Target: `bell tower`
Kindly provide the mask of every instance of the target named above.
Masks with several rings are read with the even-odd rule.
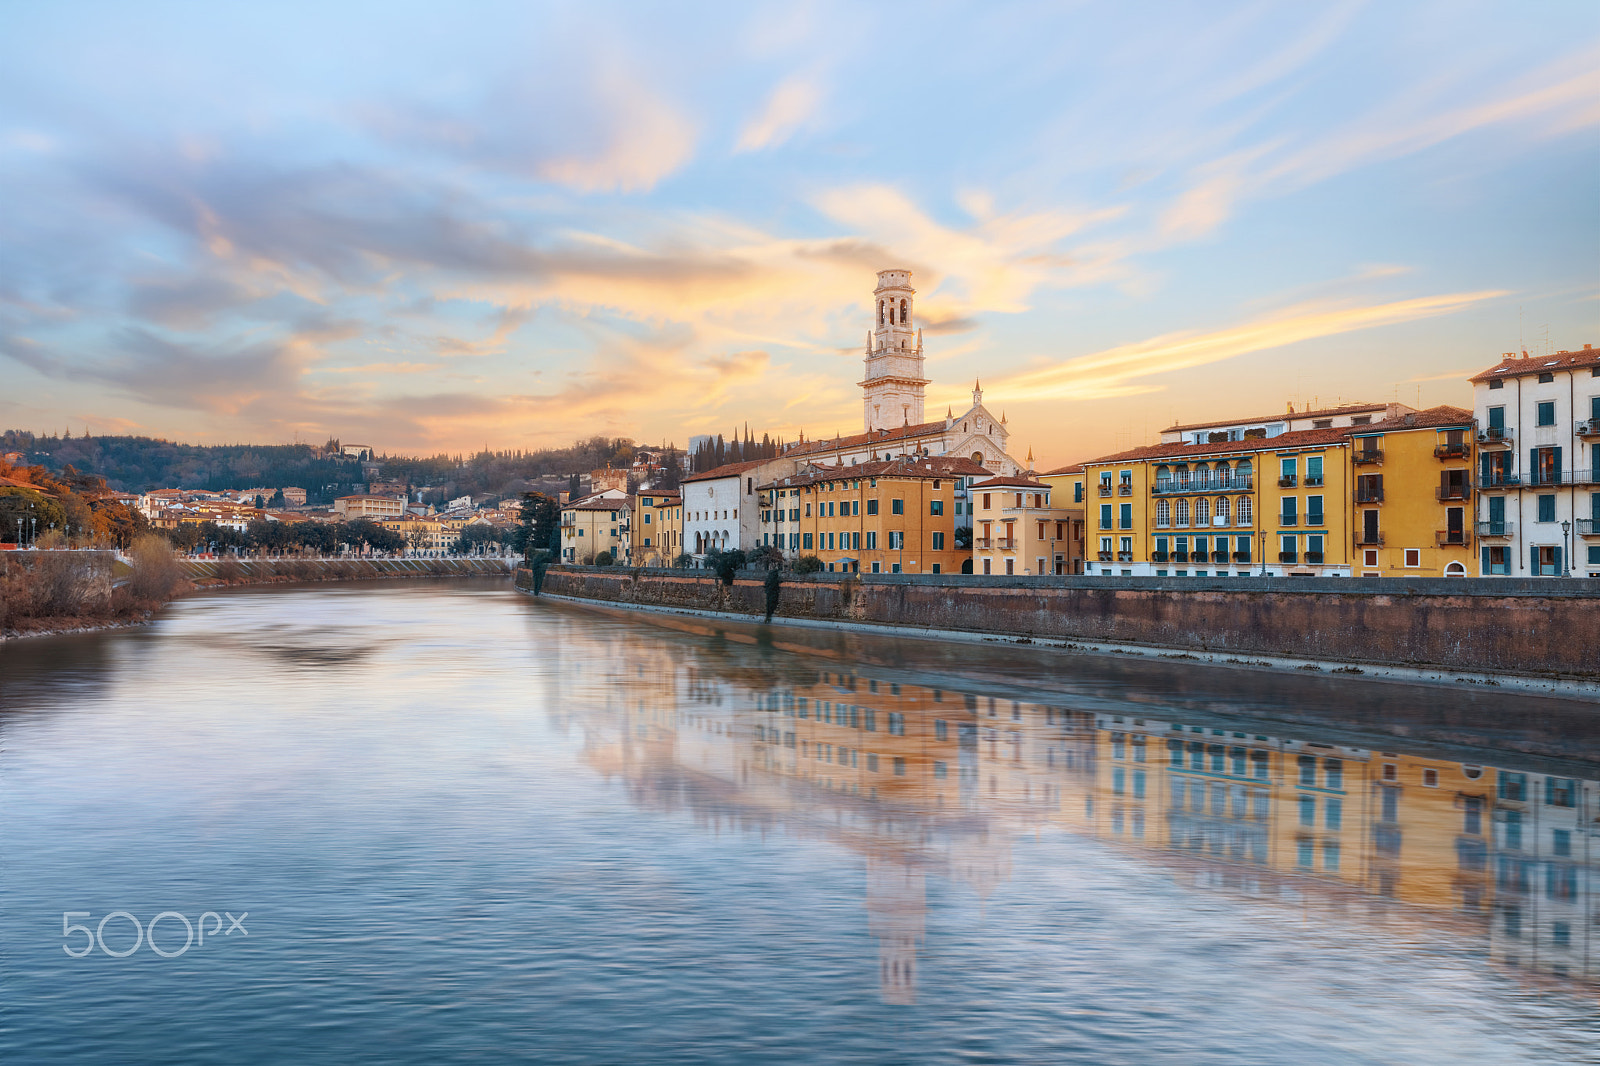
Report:
[[[868,331],[865,353],[865,378],[860,384],[864,391],[864,427],[868,431],[920,424],[924,419],[924,390],[928,381],[923,376],[924,359],[920,329],[914,327],[912,314],[915,292],[910,283],[911,271],[899,269],[878,271],[878,284],[874,294],[874,327]]]

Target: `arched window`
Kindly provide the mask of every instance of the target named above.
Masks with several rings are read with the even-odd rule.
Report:
[[[1229,464],[1226,462],[1220,462],[1216,464],[1215,470],[1217,487],[1222,488],[1228,488],[1230,485],[1230,475]]]
[[[1234,482],[1236,488],[1249,488],[1252,471],[1252,463],[1247,460],[1242,460],[1236,465]]]
[[[1171,469],[1165,464],[1160,464],[1156,469],[1155,474],[1157,491],[1165,491],[1171,486]]]
[[[878,321],[880,326],[885,324],[885,302],[880,300],[879,309],[879,316]]]
[[[1185,499],[1180,499],[1176,501],[1175,512],[1175,525],[1178,527],[1187,527],[1189,524],[1189,502]]]
[[[1219,520],[1218,525],[1224,525],[1228,524],[1229,512],[1229,502],[1227,497],[1220,496],[1216,498],[1214,505],[1214,514]]]
[[[1166,528],[1170,527],[1171,521],[1171,512],[1170,501],[1164,499],[1157,502],[1156,513],[1156,524],[1158,528]]]
[[[900,324],[904,325],[908,323],[908,302],[903,299],[900,302]]]
[[[1195,525],[1201,527],[1210,525],[1210,501],[1206,498],[1200,498],[1195,501]]]
[[[1203,491],[1209,487],[1207,479],[1209,475],[1208,467],[1204,464],[1196,464],[1193,470],[1192,477],[1192,485],[1196,490]]]
[[[1248,496],[1240,496],[1238,499],[1235,525],[1246,526],[1252,525],[1252,499]]]
[[[1444,572],[1445,576],[1458,577],[1462,577],[1466,576],[1466,570],[1463,564],[1458,561],[1452,561],[1446,567]]]
[[[976,451],[971,454],[971,459],[974,463],[983,464],[983,453],[980,451]]]
[[[1183,463],[1178,463],[1174,469],[1174,477],[1177,487],[1181,489],[1187,487],[1189,480],[1189,472],[1187,464]]]

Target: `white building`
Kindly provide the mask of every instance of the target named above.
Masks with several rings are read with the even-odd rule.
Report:
[[[863,433],[821,440],[801,441],[786,448],[785,456],[825,465],[852,465],[913,455],[969,457],[993,474],[1016,475],[1021,467],[1006,453],[1010,434],[1003,412],[998,418],[984,406],[981,385],[975,382],[971,407],[958,416],[948,409],[945,418],[924,422],[924,393],[928,380],[924,375],[924,353],[920,329],[915,326],[914,291],[908,270],[892,269],[878,272],[878,285],[874,292],[875,326],[868,331],[864,353],[863,404]]]
[[[781,458],[738,462],[684,477],[680,483],[683,511],[683,550],[700,560],[709,551],[753,550],[760,543],[759,498],[756,486],[793,473],[798,464],[792,458]]]
[[[1506,356],[1501,362],[1472,378],[1479,459],[1476,523],[1482,576],[1600,576],[1600,401],[1600,352],[1586,344],[1581,352],[1559,352],[1547,357]]]

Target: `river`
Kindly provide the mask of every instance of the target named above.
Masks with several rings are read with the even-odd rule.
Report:
[[[17,1063],[944,1063],[1576,1063],[1600,1058],[1600,708],[1552,699],[1005,645],[977,646],[614,612],[529,598],[494,580],[248,588],[180,600],[149,627],[24,641],[0,648],[0,810],[3,814],[0,1059]]]

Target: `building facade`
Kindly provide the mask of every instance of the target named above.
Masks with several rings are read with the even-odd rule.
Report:
[[[1586,344],[1581,352],[1559,352],[1544,358],[1506,356],[1500,363],[1473,377],[1478,459],[1476,514],[1480,572],[1485,576],[1600,576],[1600,400],[1600,352]]]
[[[682,514],[682,499],[676,491],[641,489],[634,499],[631,527],[632,541],[629,551],[629,563],[636,566],[670,566],[683,551]]]
[[[973,519],[973,572],[978,574],[1067,575],[1083,573],[1083,507],[1061,506],[1053,500],[1054,489],[1045,482],[1026,477],[999,476],[974,482],[971,487]]]
[[[751,551],[759,544],[761,532],[759,517],[760,501],[757,486],[794,472],[797,464],[793,458],[781,457],[774,459],[739,462],[684,477],[680,484],[683,514],[682,527],[684,551],[701,561],[708,552]]]
[[[561,561],[584,565],[593,564],[601,553],[610,553],[614,564],[625,565],[629,564],[630,530],[634,502],[625,492],[612,489],[563,505],[561,512]]]
[[[957,543],[955,509],[957,480],[983,476],[983,468],[969,460],[948,458],[906,458],[851,466],[810,467],[760,486],[761,544],[777,547],[789,558],[815,555],[828,571],[925,574],[962,573],[971,560],[970,549]]]
[[[1349,429],[1353,447],[1346,453],[1352,467],[1347,478],[1355,487],[1355,522],[1351,534],[1356,572],[1362,576],[1468,576],[1478,568],[1473,556],[1472,478],[1475,443],[1472,412],[1444,405]]]
[[[371,494],[356,494],[349,496],[337,498],[333,506],[333,512],[352,518],[367,517],[376,519],[401,516],[406,513],[407,503],[405,496],[390,496]]]

